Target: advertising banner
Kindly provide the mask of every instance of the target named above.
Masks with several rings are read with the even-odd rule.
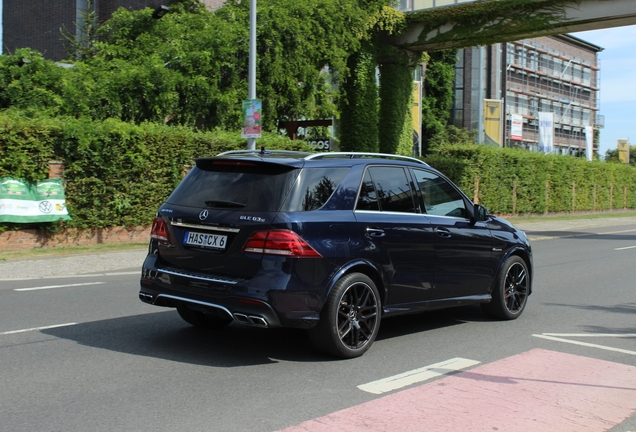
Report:
[[[519,114],[511,114],[510,139],[520,141],[523,139],[523,116]]]
[[[70,220],[66,207],[64,192],[61,179],[53,179],[43,180],[36,183],[29,183],[21,180],[8,177],[0,178],[0,222],[29,223],[51,222],[61,220]]]
[[[261,138],[262,114],[262,101],[258,99],[252,99],[250,100],[244,100],[242,106],[243,127],[242,132],[242,138]]]
[[[414,81],[413,90],[412,120],[412,136],[414,152],[415,156],[421,156],[421,135],[422,113],[422,109],[421,104],[422,100],[421,87],[421,81]]]
[[[629,144],[628,139],[618,139],[618,143],[619,159],[622,163],[629,164],[629,158],[630,154],[629,149]]]
[[[592,126],[586,126],[585,128],[586,142],[586,157],[588,161],[592,161],[593,157],[593,146],[594,134],[594,130]]]
[[[538,112],[539,120],[539,152],[548,153],[552,153],[554,146],[554,114],[551,112]]]
[[[496,100],[486,99],[484,102],[484,118],[485,140],[486,144],[494,144],[502,147],[502,100]]]

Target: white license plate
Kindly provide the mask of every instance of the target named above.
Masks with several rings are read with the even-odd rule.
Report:
[[[184,243],[188,245],[192,245],[201,247],[219,249],[225,249],[227,242],[227,236],[221,235],[202,233],[190,232],[186,232],[184,238]]]

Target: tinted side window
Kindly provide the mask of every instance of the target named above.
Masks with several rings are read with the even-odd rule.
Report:
[[[319,209],[326,203],[342,180],[350,168],[306,168],[301,171],[297,181],[281,211],[310,211]]]
[[[357,209],[372,210],[377,210],[377,208],[365,208],[361,205],[366,192],[366,196],[369,197],[368,193],[371,184],[374,188],[376,201],[381,211],[406,212],[414,213],[415,209],[412,191],[404,169],[399,167],[372,167],[368,169],[363,182]]]
[[[466,210],[464,200],[460,193],[449,183],[444,179],[432,173],[420,170],[413,170],[414,174],[425,204],[426,212],[433,215],[459,217],[467,218],[468,214]]]
[[[368,169],[365,173],[360,192],[356,209],[359,210],[374,210],[378,211],[380,210],[376,192],[375,187],[368,171]]]

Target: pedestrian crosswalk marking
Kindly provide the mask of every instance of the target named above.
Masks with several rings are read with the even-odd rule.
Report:
[[[463,358],[453,358],[448,360],[382,379],[358,386],[359,389],[374,394],[380,394],[388,392],[443,375],[447,375],[469,367],[474,366],[481,362]]]

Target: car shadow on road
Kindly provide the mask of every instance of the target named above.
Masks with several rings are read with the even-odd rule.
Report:
[[[254,328],[233,323],[221,330],[207,330],[194,327],[184,322],[174,310],[82,323],[70,326],[41,330],[44,334],[73,341],[82,345],[129,354],[157,358],[177,362],[216,367],[235,367],[275,363],[279,360],[297,362],[322,362],[336,359],[317,352],[311,344],[304,330],[283,328],[273,329]],[[461,324],[467,321],[484,320],[478,309],[466,307],[386,319],[382,322],[378,340],[386,339]]]
[[[42,330],[43,333],[60,338],[71,340],[83,345],[135,355],[144,356],[184,363],[217,367],[234,367],[275,363],[277,359],[301,362],[324,361],[325,357],[314,351],[303,330],[297,329],[264,329],[249,327],[234,323],[223,329],[209,330],[194,327],[186,323],[180,318],[175,310],[165,311],[83,323],[71,326]]]
[[[535,231],[529,230],[525,232],[531,241],[537,238],[546,238],[544,237],[553,238],[553,237],[560,238],[570,238],[582,240],[636,240],[636,234],[610,234],[569,231],[558,231],[554,230],[550,231]]]
[[[482,312],[480,306],[467,306],[443,309],[408,315],[387,318],[382,321],[377,340],[382,340],[417,333],[474,322],[490,321]]]
[[[628,303],[612,305],[582,305],[559,303],[545,303],[545,305],[550,306],[573,308],[585,311],[604,312],[615,314],[628,315],[632,315],[636,314],[636,303]],[[589,325],[583,326],[586,332],[593,333],[620,334],[636,334],[636,326],[633,325],[630,319],[630,323],[627,327],[621,328],[616,327],[612,328],[598,325]]]

